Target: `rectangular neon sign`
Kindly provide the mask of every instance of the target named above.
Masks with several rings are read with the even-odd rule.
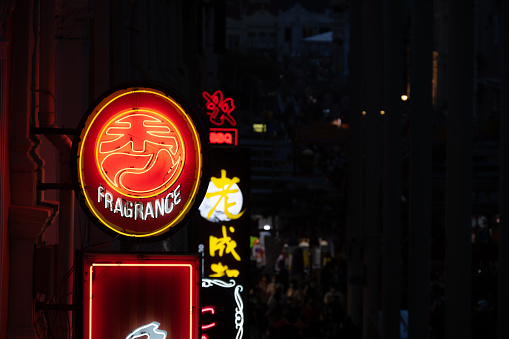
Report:
[[[237,146],[238,142],[238,133],[237,129],[233,128],[209,128],[209,140],[211,144],[228,145]]]
[[[83,322],[84,339],[108,339],[112,338],[129,339],[148,336],[152,339],[180,338],[199,339],[199,290],[200,278],[198,272],[198,257],[194,255],[173,256],[157,255],[144,256],[121,254],[87,254],[84,259]]]

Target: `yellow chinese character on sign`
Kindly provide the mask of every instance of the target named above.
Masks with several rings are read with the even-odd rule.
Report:
[[[218,251],[221,258],[225,252],[228,254],[232,254],[237,261],[241,261],[241,258],[235,250],[237,245],[236,241],[232,240],[232,238],[227,235],[227,230],[225,225],[222,226],[222,237],[220,238],[213,236],[209,236],[209,252],[211,257],[215,257],[215,252]],[[230,226],[228,230],[232,233],[236,232],[235,231],[234,227]]]
[[[211,270],[216,273],[210,275],[210,277],[222,277],[226,275],[228,277],[238,277],[239,273],[239,271],[235,269],[228,269],[228,265],[224,265],[220,262],[216,264],[211,264]]]
[[[224,204],[224,212],[226,216],[230,219],[238,219],[243,215],[244,211],[237,214],[233,214],[229,212],[229,208],[237,204],[234,202],[229,202],[228,194],[237,193],[240,191],[237,189],[232,189],[232,186],[240,181],[239,177],[234,177],[231,179],[226,177],[226,170],[222,169],[221,172],[221,178],[212,177],[211,180],[214,185],[221,190],[214,192],[206,193],[204,198],[208,199],[214,197],[219,196],[218,200],[215,204],[210,210],[207,217],[210,219],[213,213],[218,206],[223,200]]]

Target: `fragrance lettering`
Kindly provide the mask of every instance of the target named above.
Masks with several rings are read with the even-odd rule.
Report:
[[[115,198],[113,194],[100,185],[97,190],[97,202],[103,203],[104,208],[115,214],[120,214],[121,217],[134,219],[135,220],[146,220],[149,218],[156,219],[172,212],[175,206],[181,202],[181,194],[180,189],[181,185],[178,185],[175,189],[171,191],[164,197],[143,203],[138,201],[134,202],[123,199],[119,197]]]

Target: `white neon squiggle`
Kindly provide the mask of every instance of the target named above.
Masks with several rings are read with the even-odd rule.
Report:
[[[239,293],[243,291],[243,286],[239,285],[235,287],[235,292],[234,294],[236,302],[238,307],[236,307],[235,312],[235,326],[238,331],[237,332],[236,339],[238,339],[242,338],[243,334],[244,321],[243,302],[241,297]]]
[[[202,281],[202,287],[207,288],[216,285],[220,287],[226,288],[230,288],[235,287],[234,295],[237,306],[235,309],[235,327],[237,330],[236,339],[241,339],[243,336],[244,316],[243,303],[242,298],[240,294],[243,290],[243,285],[236,285],[236,282],[232,279],[228,282],[223,281],[218,279],[211,279],[203,278]]]
[[[234,287],[236,284],[236,282],[232,279],[231,278],[229,283],[228,283],[222,280],[214,279],[209,279],[206,278],[202,279],[202,287],[207,288],[213,285],[217,285],[221,287],[226,288]]]

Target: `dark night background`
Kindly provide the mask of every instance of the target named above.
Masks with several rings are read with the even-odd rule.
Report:
[[[192,252],[192,225],[187,225],[169,239],[153,243],[135,243],[112,238],[93,225],[75,201],[69,162],[74,129],[93,101],[109,88],[134,80],[156,81],[182,94],[206,120],[202,92],[220,90],[234,101],[240,148],[250,149],[250,235],[257,244],[252,250],[248,288],[246,338],[282,339],[287,338],[509,338],[509,309],[508,154],[509,73],[505,60],[509,60],[509,5],[507,0],[295,0],[0,0],[0,338],[80,338],[72,332],[73,317],[79,316],[72,297],[80,283],[73,284],[76,257],[81,251],[156,252]]]

